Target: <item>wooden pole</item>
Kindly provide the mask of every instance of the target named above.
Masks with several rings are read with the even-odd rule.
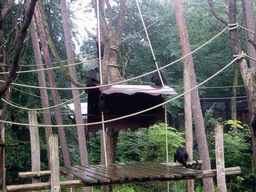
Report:
[[[224,155],[223,137],[223,125],[220,125],[220,124],[215,127],[215,144],[216,160],[217,176],[218,192],[227,192],[225,177],[225,172]]]
[[[6,175],[5,162],[5,148],[4,144],[1,148],[1,157],[0,157],[2,161],[1,161],[0,165],[1,163],[1,167],[0,169],[1,169],[2,185],[2,191],[5,191],[6,187],[6,177],[5,179]],[[1,131],[1,142],[4,143],[5,143],[5,128],[4,125]]]
[[[179,32],[181,48],[183,56],[186,55],[191,52],[190,48],[188,31],[187,30],[183,4],[182,0],[174,0],[173,3],[174,1],[175,12],[177,25]],[[184,101],[185,123],[185,132],[186,146],[186,150],[189,156],[189,160],[193,160],[193,139],[192,118],[192,113],[191,96],[191,92],[189,92],[184,95]],[[184,70],[183,74],[184,82],[184,92],[185,92],[191,89],[191,84],[190,71],[193,61],[192,56],[191,56],[183,58],[183,62]],[[194,190],[194,184],[193,180],[187,180],[187,191],[189,192],[193,192]]]
[[[51,170],[51,191],[55,192],[59,192],[60,190],[60,177],[59,162],[58,145],[58,135],[50,135],[49,141],[50,145],[50,152]]]
[[[31,151],[32,171],[40,171],[40,151],[39,134],[38,127],[36,126],[29,126],[30,134]],[[37,112],[35,111],[28,111],[29,123],[29,124],[34,125],[38,124],[37,117]],[[40,178],[33,178],[32,181],[34,183],[38,183],[40,182]]]

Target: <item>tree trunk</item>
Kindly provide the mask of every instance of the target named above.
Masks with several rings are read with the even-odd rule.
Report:
[[[180,41],[182,53],[183,55],[187,55],[190,51],[189,38],[186,26],[186,23],[184,13],[183,5],[182,1],[178,0],[174,0],[174,4],[176,19],[180,37]],[[186,146],[186,150],[189,156],[189,160],[193,161],[193,137],[192,120],[191,99],[191,92],[189,92],[184,95],[184,102],[185,124],[185,132]],[[184,78],[184,92],[186,92],[191,89],[190,72],[191,65],[193,61],[191,57],[187,57],[183,59],[184,63],[184,70],[183,74]],[[187,180],[187,191],[190,192],[194,191],[194,184],[193,180]]]
[[[211,169],[210,160],[207,142],[206,137],[204,124],[202,112],[198,93],[198,89],[194,89],[191,93],[192,103],[192,111],[194,120],[197,139],[199,150],[200,157],[203,161],[204,162],[202,168],[204,170],[209,170]],[[184,13],[183,8],[182,1],[176,0],[174,2],[175,7],[175,11],[178,28],[180,28],[182,23],[184,25],[184,29],[180,32],[180,39],[185,41],[189,43],[187,43],[186,47],[187,46],[186,50],[183,46],[185,47],[184,43],[181,43],[182,49],[184,49],[183,54],[184,55],[189,54],[190,50],[189,40],[186,28]],[[194,69],[193,59],[191,55],[186,57],[187,58],[190,65],[190,72],[191,86],[194,87],[197,85],[196,79],[196,75]],[[214,186],[213,179],[211,178],[205,178],[204,180],[203,178],[204,186],[204,191],[210,191],[208,192],[214,191]],[[178,20],[183,18],[183,21],[178,22]],[[178,9],[181,13],[177,16],[178,11]],[[184,88],[185,86],[185,81],[184,83]]]
[[[247,60],[242,57],[241,59],[237,60],[244,82],[247,95],[247,100],[249,111],[250,122],[250,126],[252,138],[252,148],[254,160],[254,168],[256,165],[256,96],[255,98],[256,92],[256,72],[254,66],[250,68],[248,68]],[[242,53],[239,39],[237,29],[232,29],[234,30],[230,30],[230,39],[231,45],[233,52],[234,55],[239,55]],[[236,23],[236,0],[230,0],[229,11],[229,23],[232,24]]]
[[[233,94],[231,100],[231,118],[234,122],[235,121],[237,120],[237,116],[236,101],[237,90],[238,80],[238,74],[239,70],[238,68],[238,64],[236,61],[234,64],[234,75],[233,86],[233,90],[232,88]],[[235,132],[237,132],[237,126],[235,126],[234,129]]]
[[[31,29],[30,29],[32,40],[33,47],[36,63],[37,69],[43,69],[43,65],[41,57],[40,49],[39,48],[38,37],[36,31],[35,19],[33,18],[31,25]],[[49,106],[47,90],[44,88],[40,88],[40,92],[42,105],[43,108],[48,108]],[[46,127],[48,128],[45,128],[46,141],[47,145],[47,150],[49,166],[50,168],[50,164],[49,145],[49,137],[52,133],[52,128],[50,127]],[[44,124],[47,125],[51,125],[51,121],[50,110],[48,109],[44,109],[43,112]],[[42,87],[46,87],[46,85],[44,71],[38,71],[38,76],[39,86]]]
[[[44,58],[46,65],[47,68],[52,68],[52,66],[48,48],[48,44],[46,39],[44,27],[42,21],[42,20],[38,6],[35,7],[35,12],[40,38],[42,45]],[[58,127],[58,129],[60,140],[61,147],[65,166],[71,166],[67,144],[64,127]],[[61,114],[61,107],[58,105],[60,104],[59,97],[57,90],[55,90],[51,89],[51,91],[55,107],[55,114],[57,125],[63,125],[63,122]],[[55,88],[56,88],[56,82],[55,82],[53,70],[47,70],[47,72],[49,80],[50,87]]]
[[[73,53],[72,41],[69,24],[67,8],[66,4],[66,0],[60,0],[62,19],[63,26],[65,41],[65,43],[67,55],[68,64],[72,64],[75,63]],[[85,127],[83,126],[77,126],[77,132],[78,136],[80,153],[81,165],[85,166],[88,165],[88,161],[87,148],[85,136],[86,136],[85,131]],[[81,109],[80,98],[78,97],[79,93],[79,91],[75,89],[73,89],[72,92],[73,98],[77,99],[74,99],[75,117],[77,125],[78,124],[83,124],[82,112]],[[69,66],[69,71],[71,76],[75,79],[77,79],[75,66]],[[86,187],[88,188],[84,188],[84,191],[90,191],[90,188]],[[71,84],[71,88],[76,88],[75,84]]]
[[[37,1],[38,0],[31,0],[23,25],[19,33],[14,54],[12,65],[10,69],[6,79],[4,83],[0,86],[0,101],[3,95],[10,86],[16,74],[16,72],[19,66],[19,60],[21,51],[23,47],[25,36],[26,38],[28,28],[29,28],[34,12],[34,8]]]
[[[253,1],[251,0],[242,0],[243,13],[244,23],[246,28],[253,32],[256,28],[255,21],[254,12],[254,8]],[[247,51],[249,56],[253,58],[256,58],[256,53],[255,49],[252,44],[248,41],[250,39],[255,40],[255,36],[256,37],[254,34],[247,31],[244,32],[246,32],[247,46]],[[256,62],[253,60],[249,59],[249,63],[251,67],[256,67]]]

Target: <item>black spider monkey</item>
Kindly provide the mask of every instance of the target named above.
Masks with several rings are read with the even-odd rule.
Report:
[[[87,87],[96,86],[99,84],[100,84],[100,82],[97,76],[98,72],[99,72],[99,68],[97,67],[95,68],[90,70],[86,72],[86,76],[85,74],[86,80],[86,85]]]
[[[157,71],[153,73],[153,75],[150,80],[152,81],[150,82],[152,82],[157,86],[162,86],[161,80],[159,76],[158,71]],[[164,84],[166,81],[166,79],[163,73],[161,72],[163,71],[159,71],[161,75],[163,82]]]
[[[108,110],[106,104],[106,94],[101,93],[99,97],[99,101],[98,106],[100,111],[107,112],[108,112]]]
[[[180,163],[184,165],[186,168],[195,169],[197,167],[198,163],[197,159],[196,161],[196,164],[194,165],[188,165],[187,162],[186,162],[189,157],[187,151],[186,153],[186,149],[180,146],[179,146],[176,151],[174,155],[174,162],[176,162],[176,160]]]

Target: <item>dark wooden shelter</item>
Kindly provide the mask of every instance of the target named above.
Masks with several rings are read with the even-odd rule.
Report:
[[[115,85],[111,86],[105,87],[88,90],[88,123],[96,122],[100,122],[102,120],[101,113],[99,109],[99,96],[104,93],[105,105],[106,109],[104,113],[104,119],[107,120],[116,118],[135,113],[152,107],[162,103],[164,99],[163,95],[172,95],[174,96],[179,95],[173,89],[167,86],[158,86],[136,85]],[[138,115],[133,116],[115,121],[111,122],[105,124],[106,128],[111,128],[115,131],[119,131],[121,129],[125,129],[129,128],[134,131],[140,127],[148,127],[163,119],[164,117],[164,108],[161,106],[156,108]],[[102,128],[101,124],[87,126],[89,132],[95,132]]]

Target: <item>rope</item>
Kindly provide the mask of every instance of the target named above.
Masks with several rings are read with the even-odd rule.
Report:
[[[120,81],[115,83],[107,84],[99,86],[91,87],[85,87],[67,88],[55,88],[45,87],[33,86],[20,84],[14,83],[11,84],[13,85],[30,88],[35,88],[37,89],[42,88],[50,90],[52,89],[57,90],[71,90],[78,89],[76,90],[89,89],[93,89],[105,87],[118,84],[123,84],[123,83],[138,79],[142,77],[146,76],[155,72],[158,71],[158,69],[154,70],[153,70],[147,73],[145,73],[136,77],[131,78],[126,80]],[[183,56],[175,61],[168,64],[164,66],[159,68],[159,70],[160,70],[168,67],[182,60],[186,57],[194,53],[202,48],[215,39],[227,30],[228,27],[225,27],[222,31],[206,42],[191,52],[184,56]],[[2,80],[0,80],[0,82],[5,82]]]
[[[244,57],[246,56],[246,52],[245,54],[243,50],[239,55],[233,55],[233,57],[237,57],[238,59],[239,60]]]
[[[217,72],[199,84],[187,91],[179,95],[164,102],[147,109],[131,114],[107,120],[104,121],[104,123],[107,123],[119,120],[144,113],[151,110],[166,104],[176,99],[180,98],[189,92],[190,92],[195,89],[196,89],[204,84],[219,74],[231,65],[236,61],[239,59],[237,58],[235,58],[229,63]],[[12,122],[8,121],[0,120],[1,123],[5,123],[18,125],[27,126],[48,127],[70,127],[92,125],[100,124],[103,122],[97,122],[81,124],[63,125],[41,125],[20,123]]]
[[[141,19],[141,21],[142,21],[145,33],[150,47],[154,61],[154,62],[156,66],[157,70],[162,86],[164,86],[164,84],[161,74],[159,70],[159,67],[157,63],[155,55],[153,49],[150,39],[148,34],[147,29],[145,25],[145,24],[140,8],[138,1],[139,0],[136,0],[137,5]]]
[[[45,71],[49,70],[56,69],[60,68],[60,66],[56,66],[56,67],[47,68],[39,69],[32,70],[22,71],[18,71],[17,74],[24,73],[36,72],[41,71]],[[70,64],[64,66],[66,67],[73,66],[79,64],[81,64],[94,61],[99,60],[97,59],[93,59],[91,60],[86,61]],[[9,74],[9,72],[0,72],[0,75],[5,74]]]
[[[230,30],[230,31],[238,28],[239,24],[238,26],[238,21],[237,23],[229,24],[228,25],[228,30]]]
[[[62,103],[60,103],[56,105],[50,107],[42,108],[36,108],[32,109],[34,108],[29,108],[18,106],[18,104],[14,104],[11,102],[9,102],[2,98],[1,100],[9,105],[19,109],[27,110],[30,111],[28,110],[32,111],[36,111],[50,109],[54,108],[58,106],[61,106],[72,101],[81,96],[86,92],[84,92],[79,95],[73,98]]]
[[[101,56],[100,58],[101,54],[101,41],[100,43],[101,39],[100,28],[99,9],[99,0],[97,0],[97,19],[98,35],[98,44],[99,60],[99,65],[100,71],[99,69],[100,75],[100,85],[103,85],[103,78],[102,69]],[[104,150],[105,166],[109,165],[108,164],[107,152],[106,145],[106,135],[104,119],[104,113],[105,112],[101,111],[102,125],[102,130],[103,140]]]

